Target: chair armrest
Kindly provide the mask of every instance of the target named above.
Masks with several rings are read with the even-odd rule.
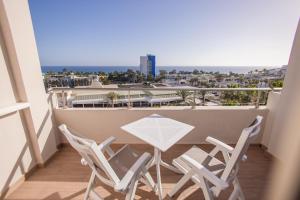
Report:
[[[81,163],[83,166],[87,166],[88,165],[87,161],[83,158],[81,159]]]
[[[106,151],[109,155],[110,157],[114,155],[115,154],[113,150],[112,150],[110,146],[116,139],[116,138],[112,136],[110,137],[103,142],[98,145],[99,149],[102,151]]]
[[[220,151],[225,151],[223,152],[231,153],[234,149],[234,148],[216,139],[209,136],[209,137],[206,138],[206,141],[210,143],[215,145]]]
[[[126,190],[133,180],[134,182],[136,178],[143,170],[144,170],[147,164],[151,159],[151,155],[149,153],[145,152],[142,156],[140,156],[138,160],[133,164],[125,175],[119,183],[115,185],[114,189],[117,191],[122,191]]]
[[[232,153],[234,149],[234,148],[216,139],[209,136],[206,139],[206,141],[210,143],[215,145],[218,151],[221,151],[225,153]],[[242,160],[245,161],[247,160],[247,156],[245,155],[243,155]],[[211,154],[215,154],[217,153],[215,149],[214,152]],[[211,155],[214,156],[216,155]]]
[[[201,177],[205,178],[207,180],[217,187],[221,189],[224,189],[228,187],[229,186],[228,183],[223,180],[219,178],[214,174],[206,168],[200,163],[196,161],[190,157],[186,155],[182,155],[181,157],[183,161],[193,169],[195,173]]]

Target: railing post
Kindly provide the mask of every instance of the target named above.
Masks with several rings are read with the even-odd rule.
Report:
[[[63,89],[62,91],[62,98],[63,104],[63,108],[66,108],[66,102],[65,93]]]
[[[261,91],[258,91],[257,94],[257,100],[256,98],[255,108],[259,108],[260,102]]]
[[[192,109],[195,109],[196,107],[196,90],[194,90],[193,93],[193,102]]]
[[[131,107],[130,93],[130,90],[128,90],[128,109],[132,108]]]
[[[202,90],[202,106],[205,106],[205,99],[206,91],[204,90]]]
[[[51,104],[50,104],[52,109],[55,108],[59,108],[58,97],[57,98],[57,93],[56,93],[52,91],[49,92],[51,99]]]
[[[263,95],[262,100],[263,98],[263,104],[266,105],[267,104],[267,100],[269,92],[270,91],[265,91],[261,94]]]

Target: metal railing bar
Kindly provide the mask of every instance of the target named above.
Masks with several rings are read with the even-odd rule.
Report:
[[[283,89],[281,88],[268,88],[270,87],[264,88],[188,88],[174,87],[154,88],[89,88],[91,87],[83,88],[78,88],[60,87],[53,87],[55,88],[51,88],[47,91],[59,92],[66,91],[88,91],[86,90],[95,91],[129,91],[127,90],[134,91],[177,91],[181,90],[194,91],[280,91]]]

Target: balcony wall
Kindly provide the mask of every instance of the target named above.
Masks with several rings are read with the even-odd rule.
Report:
[[[273,127],[275,122],[274,121],[278,112],[278,106],[280,101],[281,93],[282,92],[270,92],[268,97],[268,101],[266,106],[269,111],[268,116],[265,123],[266,123],[262,140],[262,144],[266,147],[267,147],[269,152],[270,153],[275,156],[276,156],[276,152],[272,149],[268,148],[273,144],[271,144],[271,139],[276,137],[274,134]]]
[[[272,134],[269,145],[269,151],[274,153],[276,157],[280,159],[284,165],[277,168],[274,172],[273,186],[270,190],[270,194],[269,199],[299,199],[299,195],[300,181],[299,183],[300,174],[299,170],[300,166],[299,154],[300,150],[300,135],[299,133],[300,127],[300,78],[300,22],[299,20],[289,60],[287,72],[283,85],[284,85],[279,102],[277,104],[272,129]]]
[[[0,200],[6,194],[9,188],[24,179],[26,174],[35,166],[41,165],[53,155],[56,151],[55,130],[56,126],[53,126],[52,113],[47,101],[47,95],[44,88],[38,54],[35,41],[29,8],[27,0],[0,0],[0,100],[0,144],[1,148],[0,155],[1,160],[0,169]],[[25,109],[19,110],[11,109],[22,103],[30,106]],[[9,110],[11,112],[2,112]]]
[[[239,137],[242,129],[250,124],[257,114],[266,117],[269,110],[265,107],[261,107],[256,110],[253,106],[249,107],[247,106],[243,107],[239,106],[235,107],[221,107],[199,107],[195,109],[180,107],[147,108],[120,109],[121,108],[91,109],[86,108],[84,109],[75,108],[69,109],[55,109],[55,116],[58,125],[64,123],[71,128],[82,135],[100,142],[112,135],[118,138],[117,143],[142,143],[142,141],[121,130],[120,127],[126,124],[144,117],[155,113],[167,117],[195,126],[194,130],[179,142],[187,144],[205,143],[205,139],[208,135],[220,139],[225,142],[231,144],[235,144]],[[255,143],[261,143],[261,136]]]
[[[0,135],[0,145],[1,149],[0,154],[1,161],[0,168],[0,200],[1,198],[1,193],[4,193],[7,188],[14,183],[15,183],[27,172],[36,164],[36,162],[33,150],[30,148],[28,134],[24,126],[24,121],[22,118],[22,114],[18,112],[14,112],[4,116],[0,116],[0,126],[1,130]],[[8,68],[7,58],[3,50],[4,45],[3,40],[2,33],[0,36],[0,76],[1,74],[0,83],[0,108],[2,108],[16,103],[15,94],[15,85],[11,84],[10,75]]]

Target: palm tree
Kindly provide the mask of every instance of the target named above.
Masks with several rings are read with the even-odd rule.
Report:
[[[196,77],[192,78],[190,80],[191,85],[194,86],[198,86],[199,84],[199,79]]]
[[[167,73],[167,71],[165,70],[159,70],[159,76],[163,78],[165,78],[165,77]]]
[[[65,74],[68,70],[65,68],[62,69],[63,74]]]
[[[186,102],[188,98],[188,97],[190,94],[190,92],[186,90],[179,90],[178,92],[177,90],[177,95],[181,97],[183,102],[186,103],[188,102]]]
[[[177,76],[175,78],[176,81],[179,81],[181,78],[179,74],[177,74]]]
[[[118,100],[119,95],[117,93],[113,92],[110,92],[106,95],[109,100],[111,100],[112,107],[114,107],[114,102],[117,98]]]
[[[207,92],[206,90],[201,90],[200,92],[202,99],[202,106],[206,105],[205,104],[205,96]],[[200,87],[203,88],[208,88],[211,86],[206,82],[200,82]]]
[[[202,101],[202,106],[206,105],[205,104],[205,96],[207,92],[206,90],[201,90],[200,93],[201,93]]]

